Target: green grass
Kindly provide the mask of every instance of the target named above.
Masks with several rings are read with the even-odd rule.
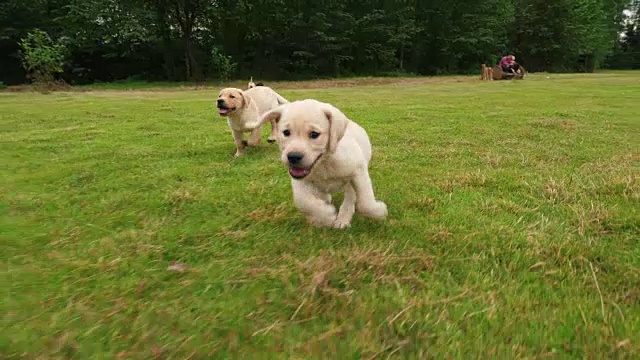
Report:
[[[484,82],[468,77],[367,81],[362,86],[273,86],[290,100],[313,98],[332,103],[368,130],[374,149],[371,172],[377,196],[389,205],[390,219],[380,223],[355,215],[350,230],[312,229],[294,207],[287,170],[279,163],[277,146],[263,142],[240,159],[233,159],[234,146],[225,122],[214,112],[215,89],[157,89],[153,91],[102,90],[64,93],[0,93],[0,117],[2,153],[2,285],[0,358],[163,358],[445,358],[639,358],[640,349],[640,72],[612,72],[592,75],[532,75],[525,82]],[[185,272],[167,270],[173,261],[185,265]]]

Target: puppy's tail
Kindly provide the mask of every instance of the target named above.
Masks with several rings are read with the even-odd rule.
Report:
[[[277,98],[278,105],[281,105],[290,103],[289,101],[280,95],[278,94],[276,94],[276,98]]]

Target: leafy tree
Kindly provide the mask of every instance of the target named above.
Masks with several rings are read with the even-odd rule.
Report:
[[[614,52],[606,61],[606,65],[611,68],[628,69],[640,69],[640,0],[634,0],[627,10],[623,23],[623,35],[616,44]]]
[[[23,66],[32,80],[37,83],[50,83],[54,81],[56,75],[62,72],[65,59],[65,46],[59,42],[53,41],[47,33],[39,29],[35,29],[26,36],[21,42]]]
[[[602,66],[605,57],[608,65],[637,63],[637,15],[623,23],[622,9],[638,7],[639,0],[486,0],[482,1],[418,0],[40,0],[4,0],[0,6],[0,81],[15,83],[24,81],[24,73],[19,55],[20,41],[32,30],[41,29],[56,39],[63,39],[69,54],[62,76],[72,83],[113,80],[126,78],[182,80],[202,80],[206,78],[236,76],[272,79],[401,73],[428,74],[477,72],[480,63],[493,63],[505,53],[514,53],[529,70],[566,71],[593,71]],[[620,42],[619,33],[627,32]]]
[[[229,80],[236,68],[237,64],[232,61],[231,57],[223,54],[218,48],[214,47],[211,52],[211,61],[215,71],[219,74],[219,78],[222,80]]]

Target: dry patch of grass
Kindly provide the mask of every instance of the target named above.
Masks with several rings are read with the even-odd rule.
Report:
[[[477,81],[476,76],[434,76],[432,77],[369,77],[326,79],[295,81],[264,81],[266,86],[284,90],[324,89],[331,88],[354,87],[388,85],[398,85],[396,86],[431,84],[462,83]],[[151,83],[124,82],[106,87],[109,91],[108,96],[133,96],[138,97],[157,94],[159,92],[176,92],[200,90],[215,91],[223,87],[234,87],[245,89],[248,81],[240,81],[236,80],[218,84],[205,83],[197,84],[186,84],[178,83],[174,85],[169,83],[158,86]],[[91,86],[83,87],[66,87],[51,87],[47,93],[52,91],[67,92],[94,92]],[[28,85],[8,86],[6,92],[25,92],[40,91],[36,87]],[[99,89],[100,86],[93,86]]]
[[[531,122],[532,125],[538,127],[554,129],[558,129],[566,131],[574,131],[579,124],[576,120],[566,119],[544,118],[542,119],[538,119]]]

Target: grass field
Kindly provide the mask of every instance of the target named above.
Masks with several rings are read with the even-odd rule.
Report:
[[[370,359],[375,358],[640,358],[640,71],[584,75],[534,75],[522,82],[483,82],[470,77],[400,79],[272,84],[289,100],[313,98],[332,103],[367,129],[375,147],[371,170],[376,195],[389,206],[389,220],[380,223],[356,215],[350,230],[310,228],[294,206],[286,167],[279,163],[277,146],[264,142],[239,159],[233,159],[234,146],[226,124],[214,110],[215,87],[197,89],[163,87],[129,91],[123,89],[41,94],[30,92],[0,93],[0,117],[2,153],[2,282],[0,358],[117,358],[121,359],[286,358]]]

